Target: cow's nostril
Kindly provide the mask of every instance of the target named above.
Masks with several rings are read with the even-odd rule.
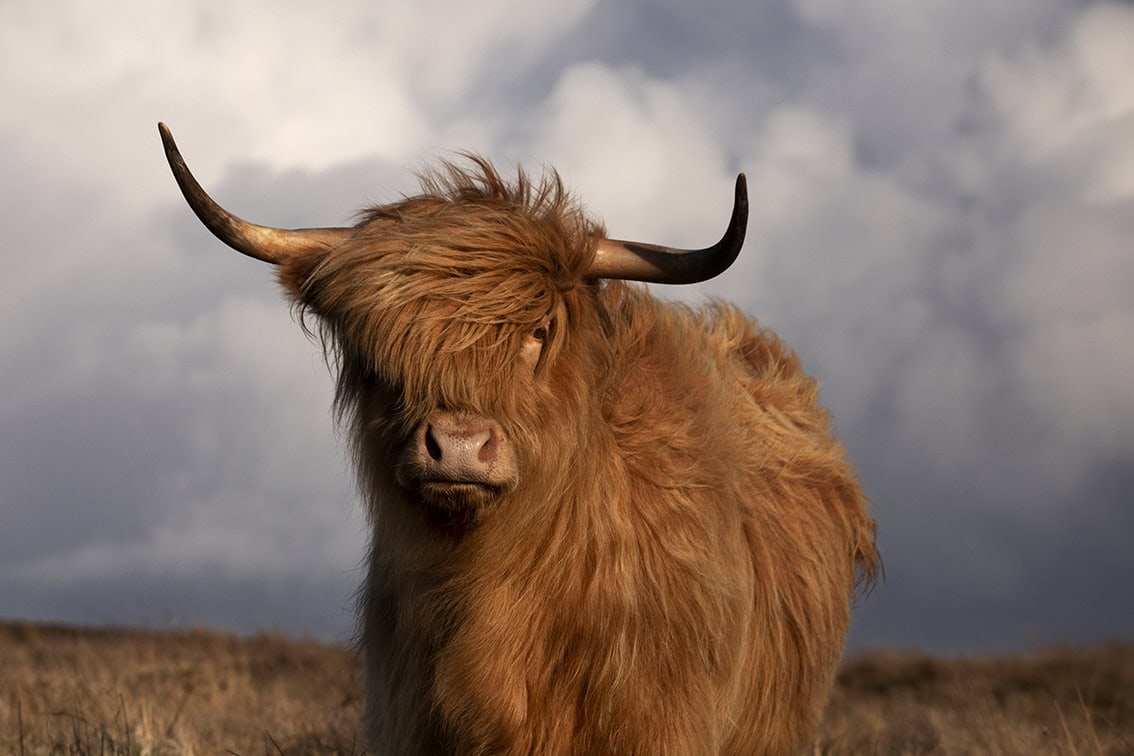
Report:
[[[492,463],[495,459],[497,455],[498,440],[497,433],[491,427],[486,431],[488,438],[480,447],[477,454],[479,461],[486,464]]]
[[[443,456],[442,449],[434,437],[432,425],[427,425],[424,439],[427,452],[434,461],[441,461]]]

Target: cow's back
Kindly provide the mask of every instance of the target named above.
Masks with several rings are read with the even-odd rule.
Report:
[[[731,304],[714,304],[697,314],[722,376],[735,385],[736,397],[731,416],[747,438],[744,463],[738,464],[741,514],[756,576],[752,608],[754,631],[746,656],[744,691],[737,699],[733,717],[751,726],[739,728],[726,753],[790,753],[804,748],[823,711],[842,652],[857,576],[871,576],[875,567],[874,524],[843,446],[834,438],[828,411],[818,403],[818,383],[804,372],[797,356],[776,335],[760,327]]]

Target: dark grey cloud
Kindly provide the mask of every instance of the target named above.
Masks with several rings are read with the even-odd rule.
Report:
[[[885,470],[886,481],[871,486],[884,524],[889,522],[887,544],[887,579],[884,586],[860,603],[850,645],[930,648],[946,652],[1005,651],[1050,644],[1083,644],[1107,640],[1128,640],[1134,613],[1127,595],[1131,561],[1127,542],[1134,526],[1129,490],[1134,478],[1134,455],[1092,464],[1088,483],[1066,494],[1012,501],[983,495],[978,482],[960,486],[911,473],[925,493],[920,501],[909,500],[915,485],[893,484],[893,473]],[[1026,512],[1029,504],[1055,509],[1056,517],[1027,517],[1004,510],[1018,508]],[[876,477],[866,470],[868,484]]]
[[[47,320],[21,319],[17,338],[8,340],[0,434],[0,570],[4,575],[2,613],[86,622],[212,622],[246,631],[261,625],[327,633],[339,620],[309,620],[307,605],[326,606],[325,596],[346,596],[354,589],[351,571],[360,559],[362,520],[327,411],[331,386],[319,349],[298,331],[273,284],[271,270],[222,246],[199,226],[170,183],[168,197],[151,217],[107,239],[93,210],[77,203],[68,225],[44,224],[38,244],[50,247],[53,239],[80,263],[60,269],[27,300],[27,310]],[[235,167],[216,189],[250,215],[285,225],[339,223],[350,218],[346,197],[356,202],[371,190],[373,176],[389,170],[373,160],[310,175],[295,171],[278,174],[248,165]],[[284,601],[292,581],[300,585],[290,609]],[[153,127],[152,154],[160,161],[160,145]],[[39,178],[27,177],[34,196]]]
[[[159,629],[174,627],[218,627],[245,634],[279,629],[295,635],[342,642],[354,640],[354,590],[361,577],[354,571],[307,576],[265,574],[248,577],[235,576],[222,570],[203,572],[182,576],[133,574],[110,580],[103,579],[52,581],[39,585],[0,576],[0,602],[6,609],[5,617],[29,617],[44,621],[79,622],[104,625],[125,625]],[[29,586],[38,592],[29,598]]]

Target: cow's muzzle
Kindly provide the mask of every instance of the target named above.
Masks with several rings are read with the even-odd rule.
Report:
[[[405,449],[402,461],[398,466],[398,479],[402,486],[432,508],[452,512],[457,512],[489,504],[502,493],[514,487],[517,481],[515,456],[506,434],[496,421],[483,416],[438,410],[434,412],[416,428]]]

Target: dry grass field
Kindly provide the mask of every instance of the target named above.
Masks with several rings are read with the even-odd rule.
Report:
[[[102,756],[160,754],[364,754],[356,728],[361,708],[358,668],[344,648],[271,636],[243,638],[208,631],[156,632],[127,629],[87,629],[11,623],[0,625],[0,754],[98,754]],[[1134,754],[1134,646],[1115,646],[1086,650],[1050,652],[1026,657],[944,661],[910,654],[870,654],[846,663],[814,750],[815,754]]]

